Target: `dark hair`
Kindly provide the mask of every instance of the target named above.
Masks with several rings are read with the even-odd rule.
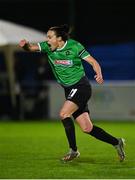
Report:
[[[66,41],[69,37],[70,32],[69,31],[69,26],[67,24],[63,24],[65,25],[56,26],[49,28],[49,30],[54,31],[55,31],[55,33],[57,37],[61,37],[63,41]]]

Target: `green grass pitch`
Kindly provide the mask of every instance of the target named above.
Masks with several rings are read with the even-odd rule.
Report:
[[[135,178],[135,137],[134,133],[135,129],[135,122],[95,122],[95,124],[101,127],[105,130],[114,135],[118,137],[124,137],[126,140],[126,145],[125,149],[126,153],[126,160],[122,163],[119,162],[117,157],[116,150],[112,146],[97,140],[92,137],[81,132],[81,131],[76,124],[76,130],[77,142],[78,146],[81,156],[77,159],[71,162],[66,163],[62,163],[60,159],[68,150],[67,142],[62,124],[59,122],[40,121],[28,122],[0,122],[0,179],[67,179],[86,179],[84,178],[93,179],[131,179]]]

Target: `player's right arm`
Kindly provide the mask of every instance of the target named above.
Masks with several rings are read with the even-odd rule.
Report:
[[[19,44],[20,47],[27,51],[35,52],[40,50],[38,44],[32,44],[27,41],[27,40],[24,39],[20,41]]]

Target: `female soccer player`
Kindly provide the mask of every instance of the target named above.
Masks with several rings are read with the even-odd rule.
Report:
[[[92,66],[95,73],[95,79],[98,84],[103,84],[103,79],[102,75],[101,68],[98,62],[87,52],[82,44],[74,40],[69,38],[69,27],[66,25],[60,25],[62,26],[57,26],[49,28],[47,35],[47,40],[36,44],[32,44],[28,42],[28,41],[24,39],[20,41],[19,46],[25,50],[34,52],[36,51],[40,51],[47,54],[49,63],[56,78],[58,82],[63,88],[65,92],[66,101],[64,103],[60,111],[60,117],[63,124],[68,141],[70,150],[62,159],[64,161],[70,161],[79,156],[80,156],[76,143],[75,130],[74,124],[71,118],[72,116],[79,125],[83,132],[96,138],[112,145],[116,148],[120,161],[122,161],[125,159],[124,146],[124,141],[122,138],[118,138],[114,137],[106,132],[102,129],[92,124],[88,107],[87,103],[91,96],[91,86],[85,74],[84,69],[82,63],[82,59],[88,62]]]

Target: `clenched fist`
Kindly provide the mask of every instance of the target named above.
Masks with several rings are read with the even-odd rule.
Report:
[[[27,41],[24,39],[19,42],[19,46],[23,48],[27,43],[28,45],[28,41]]]

